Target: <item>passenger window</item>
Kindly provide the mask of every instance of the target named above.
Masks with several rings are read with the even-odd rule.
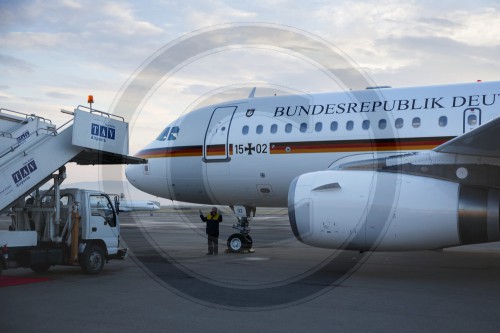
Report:
[[[172,128],[168,137],[168,140],[176,140],[178,136],[179,131],[179,127],[176,126],[172,127]]]
[[[418,117],[414,117],[416,118],[413,118],[412,122],[412,126],[415,128],[416,128],[420,127],[421,123],[421,119]]]
[[[272,134],[278,133],[277,132],[277,128],[278,128],[276,124],[274,124],[272,125],[270,130]]]
[[[368,130],[370,127],[370,121],[368,120],[364,120],[362,124],[362,128],[365,130]]]
[[[387,125],[387,120],[383,119],[380,120],[378,125],[379,129],[385,129]]]
[[[469,115],[467,120],[468,124],[468,125],[473,126],[475,126],[477,123],[477,116],[474,114],[470,114],[472,115]]]
[[[159,135],[156,140],[163,141],[165,141],[167,139],[169,131],[170,131],[170,127],[168,127],[164,129]]]
[[[285,132],[288,133],[290,133],[292,130],[292,124],[288,123],[289,124],[286,124],[285,128]]]
[[[244,126],[243,126],[242,130],[242,134],[245,135],[247,135],[249,131],[249,127],[246,125]]]
[[[315,124],[315,131],[317,132],[321,132],[322,128],[322,124],[323,123],[319,122]]]
[[[441,116],[439,119],[439,126],[441,127],[445,127],[447,124],[447,117],[445,116]]]
[[[300,132],[304,133],[305,132],[307,131],[307,123],[301,123],[300,128]]]
[[[258,125],[256,128],[256,133],[258,134],[262,134],[263,130],[263,126],[262,125]]]
[[[333,121],[330,126],[330,130],[333,131],[337,131],[338,127],[338,123],[335,121]]]
[[[397,118],[395,122],[395,126],[397,129],[401,129],[403,127],[404,123],[403,119],[401,118]]]
[[[352,121],[348,121],[346,124],[346,128],[349,132],[350,131],[352,130],[354,126],[354,122]]]

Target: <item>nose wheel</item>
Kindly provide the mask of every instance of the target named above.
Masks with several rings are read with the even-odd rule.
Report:
[[[227,245],[229,252],[236,253],[251,252],[253,243],[253,241],[250,235],[246,234],[235,233],[230,236],[227,241]]]

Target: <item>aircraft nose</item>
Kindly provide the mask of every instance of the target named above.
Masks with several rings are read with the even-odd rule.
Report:
[[[147,164],[128,165],[125,170],[125,174],[127,179],[135,188],[152,195],[165,198],[170,198],[170,193],[167,184],[164,168],[158,163],[151,165],[152,161]]]
[[[139,176],[142,175],[143,165],[128,165],[125,170],[125,174],[127,179],[133,186],[137,187],[137,185],[139,181]]]
[[[128,181],[136,188],[147,193],[153,194],[154,190],[155,192],[154,182],[150,173],[148,172],[149,168],[149,164],[138,164],[136,165],[128,165],[125,170],[125,174]]]

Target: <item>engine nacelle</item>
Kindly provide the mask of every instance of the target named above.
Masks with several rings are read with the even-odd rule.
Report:
[[[490,242],[500,240],[499,222],[500,192],[495,189],[465,186],[454,182],[405,174],[370,171],[356,171],[329,170],[300,175],[290,185],[288,202],[290,223],[296,238],[306,244],[318,247],[366,251],[400,251],[438,249],[466,244]]]

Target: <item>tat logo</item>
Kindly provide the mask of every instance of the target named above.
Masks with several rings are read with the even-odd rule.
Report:
[[[29,137],[30,135],[29,131],[26,131],[23,133],[18,137],[17,138],[17,142],[20,143],[21,143]]]
[[[29,179],[30,174],[37,170],[37,166],[34,160],[31,160],[28,162],[21,168],[12,174],[12,177],[16,185],[18,186],[22,185],[25,181]]]
[[[92,139],[97,141],[106,142],[106,139],[115,140],[115,135],[116,131],[114,127],[109,126],[105,126],[93,123],[91,125],[91,131]]]

